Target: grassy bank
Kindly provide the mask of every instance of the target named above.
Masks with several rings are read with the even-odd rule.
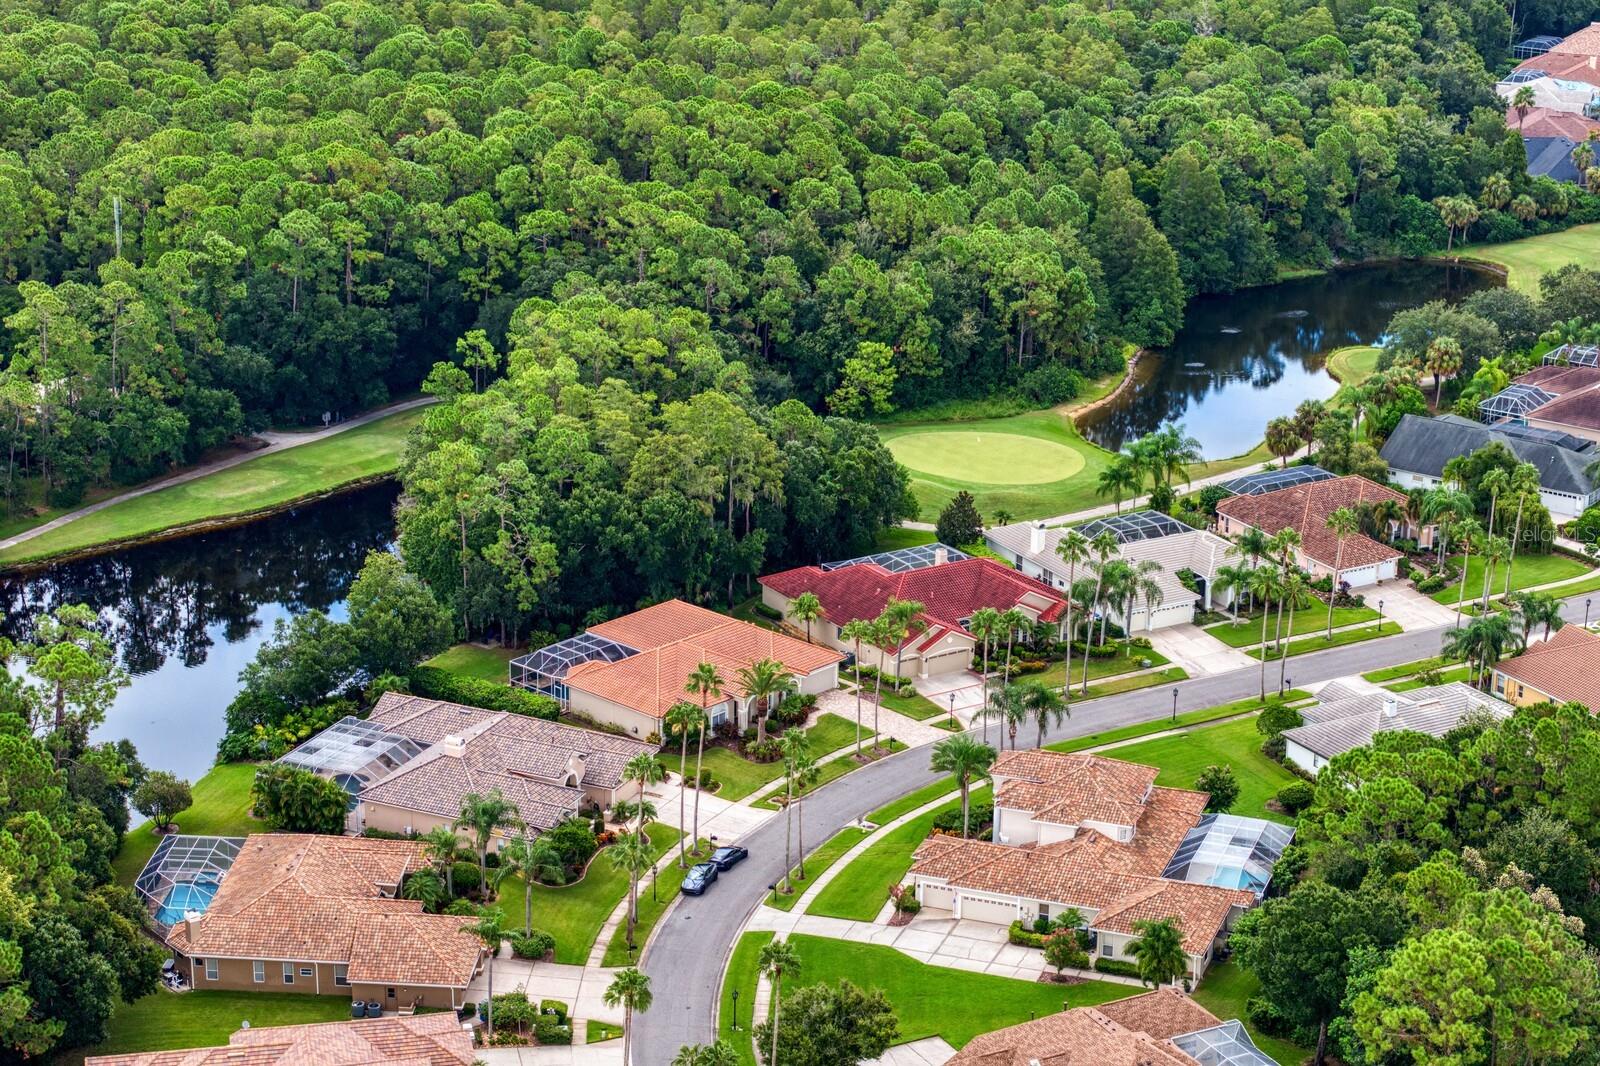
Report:
[[[509,682],[508,664],[511,659],[525,653],[524,650],[465,644],[456,645],[423,663],[424,666],[434,667],[477,679],[500,682]]]
[[[1381,350],[1375,346],[1357,345],[1340,348],[1328,356],[1325,366],[1329,373],[1344,385],[1356,385],[1376,371]]]
[[[649,880],[649,884],[640,884],[637,921],[633,940],[639,950],[629,953],[626,918],[618,925],[604,953],[602,965],[609,967],[621,967],[633,964],[642,953],[655,927],[672,903],[681,893],[681,882],[687,870],[678,866],[675,861],[661,868]],[[700,838],[700,852],[709,854],[710,844],[705,838]],[[686,858],[691,864],[700,861],[691,854]],[[507,918],[520,920],[520,915],[511,916]]]
[[[708,747],[700,764],[703,771],[710,773],[718,784],[715,795],[724,801],[742,799],[780,777],[784,771],[781,759],[761,764],[747,759],[727,747]],[[834,714],[822,714],[807,732],[810,756],[818,760],[856,741],[856,723]],[[662,754],[662,763],[673,774],[682,775],[684,768],[680,748],[671,747]],[[695,745],[691,741],[687,764],[691,775],[696,764]],[[869,726],[860,733],[863,746],[870,746],[874,736]]]
[[[1168,718],[1138,723],[1046,745],[1047,750],[1066,752],[1081,751],[1113,744],[1165,731],[1259,711],[1264,705],[1259,699],[1252,697],[1231,703],[1180,714],[1174,719]],[[1291,703],[1310,698],[1310,692],[1292,688],[1284,696],[1285,702]]]
[[[1281,815],[1267,810],[1265,805],[1281,788],[1299,779],[1260,751],[1263,740],[1254,718],[1243,718],[1112,749],[1104,753],[1108,757],[1160,768],[1156,784],[1166,787],[1192,789],[1201,771],[1211,765],[1227,765],[1233,770],[1241,791],[1228,813],[1250,817],[1289,821]]]
[[[1464,260],[1472,260],[1494,264],[1506,270],[1508,286],[1531,294],[1537,294],[1539,277],[1569,264],[1576,264],[1589,269],[1600,269],[1600,224],[1591,224],[1499,244],[1471,245],[1458,248],[1454,254]]]
[[[954,800],[890,831],[854,859],[820,890],[805,913],[863,921],[873,920],[887,899],[887,888],[900,882],[911,865],[914,852],[931,831],[935,817],[943,811],[959,809],[959,800]]]
[[[1574,582],[1574,589],[1551,590],[1555,594],[1569,595],[1584,590],[1576,585],[1576,580],[1590,573],[1590,568],[1578,560],[1568,556],[1552,553],[1544,555],[1523,555],[1514,560],[1511,567],[1512,591],[1558,582]],[[1481,598],[1484,579],[1484,561],[1482,556],[1472,556],[1468,562],[1465,581],[1466,603]],[[1459,578],[1447,587],[1431,595],[1435,601],[1451,607],[1460,600],[1461,583]],[[1505,563],[1496,564],[1490,578],[1490,596],[1501,596],[1505,585]],[[1453,555],[1452,561],[1459,569],[1462,557]]]
[[[254,1028],[342,1020],[349,1018],[349,997],[267,992],[198,990],[176,995],[162,990],[128,1004],[118,1003],[110,1022],[108,1039],[100,1045],[54,1056],[54,1066],[77,1066],[87,1054],[106,1055],[224,1045],[244,1021]]]
[[[1249,999],[1258,993],[1260,983],[1253,974],[1240,968],[1235,961],[1213,965],[1193,994],[1194,999],[1217,1017],[1226,1020],[1237,1019],[1244,1023],[1258,1048],[1283,1066],[1298,1066],[1311,1055],[1312,1050],[1284,1039],[1263,1034],[1248,1023],[1246,1007]]]
[[[266,455],[204,477],[162,489],[105,508],[0,552],[0,563],[13,564],[145,537],[183,526],[268,510],[358,481],[391,473],[397,468],[408,432],[423,417],[423,409],[411,409],[318,441]]]
[[[1293,637],[1327,630],[1328,614],[1324,604],[1296,611],[1291,625],[1287,612],[1280,621],[1275,611],[1265,621],[1266,641],[1276,643],[1280,636]],[[1262,643],[1262,618],[1258,615],[1252,618],[1242,615],[1239,622],[1226,621],[1206,627],[1205,632],[1233,648],[1244,648]],[[1378,617],[1376,609],[1366,607],[1343,607],[1334,609],[1332,623],[1335,629],[1364,622],[1374,621]]]
[[[266,831],[266,825],[250,816],[250,792],[258,766],[250,763],[218,764],[191,786],[193,805],[174,819],[181,832],[192,835],[238,836]],[[160,839],[154,832],[152,823],[146,822],[127,832],[113,866],[117,881],[125,885],[131,885],[153,853]]]

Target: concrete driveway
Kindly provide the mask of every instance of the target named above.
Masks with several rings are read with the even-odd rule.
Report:
[[[1205,677],[1254,666],[1257,661],[1208,634],[1197,625],[1188,623],[1154,630],[1145,634],[1151,641],[1153,648],[1175,664],[1186,670],[1190,677]]]

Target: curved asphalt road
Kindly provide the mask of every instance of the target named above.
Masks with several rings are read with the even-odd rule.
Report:
[[[651,976],[654,1001],[649,1012],[635,1016],[634,1055],[636,1066],[667,1066],[682,1045],[714,1040],[720,987],[726,961],[747,918],[765,897],[767,887],[784,874],[784,822],[776,817],[740,839],[751,856],[702,897],[679,899],[649,942],[640,965]],[[847,824],[939,777],[929,767],[931,746],[924,745],[864,766],[817,791],[806,800],[807,848],[815,848]],[[1452,627],[1440,626],[1295,657],[1288,665],[1288,676],[1301,686],[1438,655],[1443,634]],[[1173,712],[1172,688],[1154,687],[1072,705],[1072,718],[1046,735],[1050,742],[1168,716]],[[1261,686],[1258,667],[1176,683],[1178,712],[1197,710],[1257,695]],[[1565,615],[1577,622],[1585,610],[1582,596],[1566,602]],[[1277,663],[1267,669],[1269,693],[1277,688]]]

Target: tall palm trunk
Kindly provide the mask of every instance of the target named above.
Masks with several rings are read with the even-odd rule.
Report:
[[[1280,683],[1279,694],[1282,695],[1284,689],[1286,673],[1286,664],[1290,644],[1290,640],[1283,637],[1280,630],[1282,649],[1280,656]],[[1295,612],[1295,604],[1291,602],[1289,608],[1289,626],[1291,633]]]
[[[860,641],[856,640],[855,645],[854,679],[856,700],[856,755],[859,760],[861,754],[863,726],[862,695],[860,676]]]
[[[624,1066],[631,1066],[631,1045],[632,1027],[631,1022],[632,1010],[631,1003],[625,1007],[624,1042]]]
[[[1514,524],[1514,530],[1507,559],[1507,572],[1505,576],[1504,596],[1509,597],[1512,585],[1512,574],[1517,546],[1520,535],[1520,528],[1525,500],[1519,498],[1516,518]]]
[[[1065,620],[1065,651],[1063,657],[1063,681],[1062,692],[1064,701],[1070,706],[1070,672],[1072,652],[1071,645],[1073,630],[1073,614],[1072,589],[1075,573],[1075,563],[1069,567]]]
[[[488,999],[486,1013],[486,1026],[489,1037],[493,1038],[493,982],[494,960],[498,952],[498,946],[490,949],[486,970]]]
[[[696,855],[700,855],[698,829],[698,821],[701,791],[700,784],[702,774],[706,720],[703,716],[700,724],[697,743],[696,780],[695,795],[693,809],[692,851]]]
[[[1267,622],[1270,615],[1270,604],[1264,599],[1262,617],[1261,642],[1260,691],[1260,697],[1263,703],[1266,699],[1265,678],[1268,658],[1267,643]]]
[[[772,1044],[771,1055],[768,1061],[768,1066],[778,1066],[777,1052],[781,1005],[781,970],[772,976],[772,994],[773,1002],[772,1025]]]
[[[1088,688],[1090,639],[1093,627],[1093,618],[1091,614],[1085,637],[1085,647],[1081,686],[1081,693],[1086,695]],[[1096,589],[1092,605],[1097,607],[1100,603],[1103,582],[1097,574]]]
[[[1466,580],[1470,561],[1471,544],[1468,540],[1464,545],[1464,552],[1461,575],[1455,613],[1455,622],[1454,629],[1461,629],[1462,605],[1464,601]]]
[[[969,779],[964,772],[959,779],[962,815],[963,839],[968,839],[970,835],[970,805],[969,801],[970,793]]]
[[[806,880],[804,865],[805,856],[803,818],[805,795],[803,791],[796,800],[797,840],[797,864],[800,880]]]
[[[793,769],[792,765],[785,786],[785,800],[784,807],[786,827],[785,841],[784,883],[786,892],[792,891],[791,870],[790,858],[792,847],[792,839],[794,796],[793,788],[794,784]]]
[[[687,794],[689,782],[685,779],[687,774],[680,772],[680,817],[679,828],[681,829],[685,820]],[[680,756],[680,768],[682,772],[687,770],[687,729],[681,735]],[[679,861],[680,869],[687,868],[687,850],[684,836],[680,836],[680,854]],[[695,779],[695,785],[698,792],[698,768]]]
[[[1336,563],[1330,582],[1327,622],[1327,638],[1330,642],[1333,637],[1333,621],[1338,585],[1338,575],[1342,569],[1342,555],[1345,537],[1340,536],[1336,551]],[[1292,629],[1292,614],[1291,616],[1291,631]]]
[[[981,715],[983,734],[983,741],[987,744],[988,712],[990,691],[989,680],[989,656],[991,636],[986,633],[983,644],[982,709]]]

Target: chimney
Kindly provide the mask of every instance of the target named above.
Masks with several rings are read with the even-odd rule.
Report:
[[[946,546],[941,543],[935,545],[933,556],[934,565],[943,565],[949,561],[949,552]]]
[[[190,944],[193,944],[196,937],[198,936],[200,924],[203,916],[202,912],[194,911],[189,911],[185,913],[184,921]]]
[[[452,734],[444,737],[440,743],[441,751],[444,756],[458,759],[464,757],[466,744],[465,739],[459,735]]]
[[[1394,719],[1397,715],[1397,699],[1392,695],[1384,696],[1383,705],[1383,716],[1387,719]]]
[[[1029,549],[1032,553],[1043,553],[1045,545],[1045,525],[1040,521],[1030,528]]]

